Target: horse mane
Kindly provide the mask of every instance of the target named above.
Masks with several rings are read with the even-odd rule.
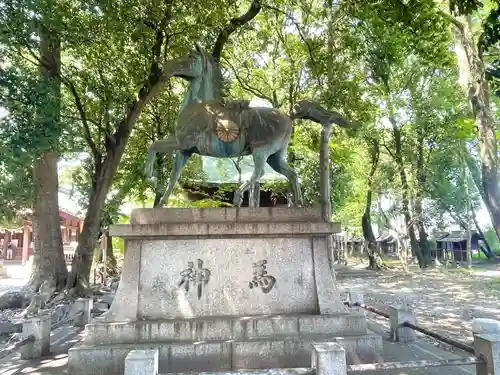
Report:
[[[216,100],[222,100],[225,95],[225,81],[219,63],[211,56],[204,56],[210,62],[212,79],[214,94]]]

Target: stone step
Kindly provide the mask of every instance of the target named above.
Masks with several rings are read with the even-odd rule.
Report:
[[[234,340],[263,339],[281,337],[303,336],[313,334],[327,334],[333,336],[363,335],[367,332],[366,319],[363,313],[352,312],[343,314],[315,315],[280,315],[237,317],[214,317],[183,319],[174,319],[157,321],[107,322],[102,319],[97,318],[92,323],[87,325],[87,334],[84,340],[85,345],[97,345],[119,343],[146,343],[159,341],[166,342],[192,341]]]
[[[69,350],[68,354],[69,372],[73,375],[122,375],[124,371],[124,362],[127,355],[131,350],[138,350],[159,349],[159,372],[167,373],[236,370],[241,369],[304,368],[310,366],[311,361],[312,343],[337,342],[346,349],[347,364],[372,363],[382,361],[382,337],[374,334],[366,334],[357,336],[339,337],[328,335],[309,335],[302,337],[297,337],[266,339],[254,339],[241,341],[225,340],[192,342],[168,342],[92,345],[78,344]]]
[[[250,369],[235,371],[227,371],[205,372],[196,372],[176,373],[176,375],[313,375],[317,372],[311,368],[274,368],[272,369],[266,369],[250,370]],[[158,375],[172,375],[172,373],[164,373]]]

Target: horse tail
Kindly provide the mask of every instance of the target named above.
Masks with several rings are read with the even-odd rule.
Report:
[[[301,100],[294,105],[291,117],[292,120],[299,119],[306,119],[311,120],[324,126],[328,126],[335,124],[344,128],[354,128],[358,126],[351,122],[339,113],[335,111],[330,111],[322,107],[319,103],[308,100]]]

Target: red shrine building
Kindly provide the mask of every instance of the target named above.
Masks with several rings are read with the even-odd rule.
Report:
[[[4,228],[0,227],[0,259],[5,260],[14,260],[26,263],[33,252],[33,237],[32,224],[29,216],[26,216],[22,226],[18,228]],[[70,205],[65,205],[67,192],[61,189],[59,196],[60,205],[59,213],[61,233],[65,258],[67,261],[71,260],[76,249],[83,224],[83,217],[72,207],[66,207]]]

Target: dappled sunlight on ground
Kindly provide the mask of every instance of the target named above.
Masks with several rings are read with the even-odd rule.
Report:
[[[38,361],[21,361],[18,356],[15,357],[8,362],[4,360],[1,367],[0,374],[5,375],[30,374],[31,375],[54,375],[67,374],[67,355],[61,355],[53,357],[47,358]]]
[[[342,290],[354,289],[364,293],[366,303],[383,310],[387,309],[386,305],[397,306],[395,305],[407,306],[414,310],[416,315],[418,324],[437,332],[464,341],[472,341],[471,323],[474,318],[491,318],[500,320],[500,275],[491,272],[486,276],[477,272],[452,272],[441,269],[429,269],[422,272],[418,271],[407,275],[399,273],[389,272],[376,277],[349,279],[338,279],[338,287]],[[387,319],[378,317],[371,313],[367,313],[367,317],[371,320],[382,324],[388,329]]]

